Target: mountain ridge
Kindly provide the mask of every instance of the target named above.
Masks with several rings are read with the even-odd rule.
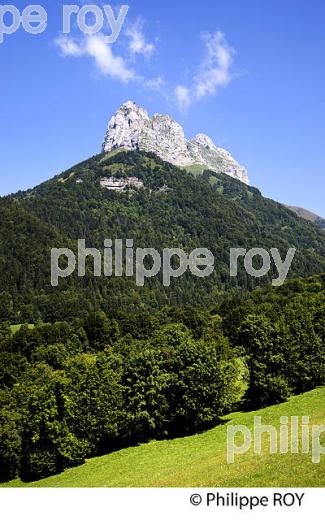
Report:
[[[190,140],[186,139],[182,126],[167,115],[156,113],[150,118],[146,110],[138,105],[133,101],[126,101],[117,111],[109,121],[102,148],[102,152],[109,152],[115,149],[121,148],[132,150],[140,150],[154,153],[164,160],[176,166],[185,167],[196,165],[200,165],[217,172],[224,173],[249,185],[247,170],[236,161],[228,151],[216,146],[212,140],[207,135],[200,133]]]
[[[33,189],[0,200],[0,238],[2,245],[0,256],[0,319],[20,323],[33,323],[39,319],[50,322],[84,315],[91,310],[103,310],[109,313],[123,311],[137,313],[140,309],[149,310],[161,308],[165,305],[183,305],[190,302],[199,307],[211,308],[225,291],[249,289],[269,283],[277,272],[271,271],[263,280],[249,277],[241,265],[236,279],[229,276],[229,248],[278,247],[283,258],[290,247],[298,248],[290,272],[289,277],[309,276],[325,272],[325,235],[315,224],[304,221],[279,203],[263,197],[258,190],[226,175],[207,170],[198,177],[164,161],[152,153],[129,150],[100,154],[78,164]],[[95,278],[91,272],[91,265],[84,278],[78,278],[77,274],[60,281],[58,289],[50,286],[50,247],[68,247],[75,252],[78,238],[85,238],[87,247],[95,247],[101,252],[105,239],[134,239],[134,247],[154,247],[158,252],[167,247],[178,247],[189,253],[199,246],[209,248],[216,259],[215,270],[209,278],[196,278],[187,273],[175,280],[169,288],[163,286],[159,276],[148,279],[144,287],[137,287],[133,278]],[[102,180],[112,178],[126,185],[123,191],[111,190]],[[33,244],[30,248],[29,230],[33,225]],[[136,180],[132,186],[130,179]]]
[[[286,205],[289,209],[295,213],[300,217],[303,218],[308,221],[315,223],[320,226],[320,227],[325,228],[325,219],[322,217],[311,211],[301,207],[292,205]]]

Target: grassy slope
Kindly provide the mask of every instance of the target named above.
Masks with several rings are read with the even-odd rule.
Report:
[[[14,335],[22,326],[22,324],[17,324],[15,325],[11,325],[11,330]],[[33,324],[28,324],[29,329],[30,328],[34,328],[35,325]]]
[[[226,459],[226,441],[227,425],[241,424],[249,426],[252,432],[254,415],[261,415],[263,424],[273,424],[278,430],[280,416],[310,416],[310,424],[325,424],[325,386],[302,395],[293,397],[286,403],[249,413],[237,412],[226,417],[227,423],[216,427],[204,433],[185,438],[165,441],[155,441],[136,447],[126,449],[104,456],[92,459],[82,466],[68,470],[63,473],[29,485],[35,487],[233,487],[238,486],[253,487],[281,486],[286,487],[301,486],[316,487],[325,486],[325,456],[318,465],[311,462],[311,454],[283,454],[269,455],[267,437],[263,437],[263,456],[255,455],[251,450],[247,453],[236,457],[234,464],[228,465]],[[12,487],[28,485],[17,480],[6,485]]]

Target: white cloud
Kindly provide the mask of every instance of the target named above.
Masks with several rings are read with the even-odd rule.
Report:
[[[141,54],[147,57],[151,55],[155,51],[155,47],[153,43],[148,43],[145,38],[143,31],[143,23],[139,18],[133,25],[129,26],[126,30],[126,34],[129,39],[129,50],[133,55],[137,54]]]
[[[136,78],[135,71],[131,68],[129,68],[123,57],[115,56],[110,45],[105,43],[102,33],[97,35],[89,36],[79,42],[67,36],[62,36],[56,39],[55,43],[60,49],[64,56],[72,56],[76,57],[81,56],[89,56],[93,58],[98,68],[103,75],[112,77],[120,80],[125,83]]]
[[[178,105],[179,109],[183,111],[187,110],[191,102],[191,98],[189,89],[188,88],[181,85],[177,85],[175,88],[174,93],[177,105]]]
[[[93,59],[98,69],[103,75],[117,79],[125,83],[135,81],[147,89],[161,94],[168,101],[172,100],[182,112],[186,112],[193,103],[209,95],[211,96],[217,94],[220,88],[229,84],[233,78],[232,70],[234,51],[229,45],[223,33],[219,31],[204,34],[203,39],[205,43],[205,54],[201,63],[198,67],[189,84],[180,83],[175,86],[168,86],[162,76],[148,78],[142,74],[138,74],[129,63],[127,57],[116,55],[111,45],[105,43],[103,34],[92,35],[77,39],[70,36],[62,35],[54,41],[63,56],[71,56],[76,57],[87,56]],[[139,18],[135,23],[127,28],[125,34],[128,40],[128,50],[133,58],[142,55],[147,57],[155,51],[155,45],[147,42],[143,33],[143,22]]]
[[[72,38],[71,38],[67,36],[63,35],[59,37],[54,41],[54,42],[59,48],[63,56],[80,56],[85,53],[84,52],[79,43]]]
[[[144,80],[144,83],[146,87],[147,88],[154,91],[159,92],[161,92],[163,87],[164,87],[165,83],[164,79],[160,76],[159,77],[147,80]]]
[[[206,44],[207,51],[198,73],[194,79],[195,85],[195,95],[199,99],[209,94],[214,95],[220,87],[225,86],[232,80],[231,68],[234,51],[228,44],[223,33],[218,31],[212,35],[207,33],[204,37]]]
[[[190,86],[177,85],[174,90],[174,99],[179,109],[183,111],[188,109],[192,103],[208,95],[214,95],[218,92],[219,88],[226,86],[233,78],[231,69],[233,60],[234,51],[227,42],[225,36],[222,32],[218,31],[212,34],[207,33],[203,36],[206,46],[206,51],[205,56],[196,73]]]
[[[106,44],[102,36],[97,35],[86,38],[86,53],[94,58],[99,69],[104,75],[115,77],[126,83],[135,78],[135,73],[132,69],[128,67],[125,61],[122,57],[114,56],[110,45]]]

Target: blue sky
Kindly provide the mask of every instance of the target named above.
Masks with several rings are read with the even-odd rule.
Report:
[[[325,163],[325,2],[321,0],[203,0],[199,3],[184,1],[128,1],[129,10],[117,41],[110,45],[104,44],[101,35],[86,38],[74,22],[70,35],[62,36],[62,4],[109,4],[109,2],[82,1],[41,1],[48,14],[48,26],[43,34],[29,35],[22,28],[12,35],[5,36],[0,48],[1,79],[0,84],[1,115],[0,136],[0,195],[34,186],[86,158],[99,152],[109,118],[124,101],[131,99],[146,107],[150,114],[157,112],[168,113],[182,124],[189,138],[200,132],[208,134],[216,144],[229,150],[238,161],[247,167],[251,183],[260,188],[264,195],[286,203],[299,205],[325,216],[325,190],[324,185]],[[13,0],[14,5],[22,11],[30,2]],[[102,32],[107,35],[110,31],[107,25]]]

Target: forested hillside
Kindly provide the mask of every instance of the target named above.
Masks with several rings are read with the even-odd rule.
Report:
[[[152,439],[168,438],[200,431],[217,423],[223,414],[233,410],[257,408],[284,401],[291,395],[307,391],[324,383],[324,340],[325,332],[324,275],[325,261],[325,235],[319,227],[300,218],[280,204],[262,197],[259,191],[225,175],[206,171],[199,175],[187,173],[149,154],[134,152],[121,152],[96,156],[32,190],[0,199],[0,479],[5,481],[18,476],[26,481],[42,478],[83,462],[87,458]],[[215,271],[208,278],[199,278],[187,273],[164,288],[159,276],[147,280],[144,287],[137,287],[134,278],[94,277],[89,263],[85,277],[78,278],[77,274],[61,280],[57,288],[50,285],[50,248],[68,247],[74,251],[79,238],[86,239],[87,246],[102,250],[105,238],[133,239],[135,247],[152,247],[161,252],[164,247],[179,247],[188,253],[198,247],[210,248],[215,258]],[[273,268],[262,280],[249,276],[242,267],[236,279],[229,276],[229,250],[235,247],[278,247],[284,259],[290,246],[297,249],[287,282],[280,288],[272,287],[269,281],[277,275]],[[124,191],[112,191],[105,188],[108,179],[134,179]]]
[[[274,267],[268,275],[260,279],[249,276],[241,265],[237,278],[229,277],[229,248],[277,247],[284,258],[290,246],[298,249],[289,273],[289,277],[304,276],[325,272],[325,233],[315,225],[299,218],[282,205],[263,197],[258,190],[233,179],[226,175],[208,172],[195,176],[164,162],[152,154],[133,152],[120,152],[93,157],[38,187],[0,200],[1,219],[0,224],[0,319],[18,323],[59,320],[85,316],[89,311],[102,310],[109,313],[116,308],[136,312],[140,309],[158,309],[167,304],[178,305],[190,304],[212,307],[224,290],[239,288],[251,290],[257,285],[267,284],[277,274]],[[215,258],[214,274],[206,278],[197,278],[188,273],[172,281],[170,288],[163,287],[159,276],[147,280],[143,288],[137,287],[133,278],[95,278],[91,273],[91,264],[85,278],[79,278],[75,275],[60,281],[58,289],[50,286],[50,251],[52,247],[69,247],[75,250],[79,238],[85,238],[87,246],[102,249],[106,238],[133,239],[135,247],[152,247],[160,251],[165,247],[180,247],[188,253],[198,247],[210,248]],[[144,188],[129,187],[123,192],[110,191],[101,186],[101,179],[111,177],[124,179],[134,177],[143,182]]]
[[[124,313],[120,310],[114,314],[92,313],[85,318],[51,324],[40,324],[33,328],[23,327],[13,334],[9,323],[2,323],[0,330],[0,479],[5,482],[19,475],[25,482],[42,478],[82,463],[86,458],[150,440],[174,437],[201,431],[218,423],[223,414],[238,409],[255,409],[284,401],[291,395],[307,391],[325,383],[325,305],[324,276],[288,282],[281,288],[256,289],[248,295],[224,295],[224,300],[211,312],[191,307],[166,307],[158,312]]]

